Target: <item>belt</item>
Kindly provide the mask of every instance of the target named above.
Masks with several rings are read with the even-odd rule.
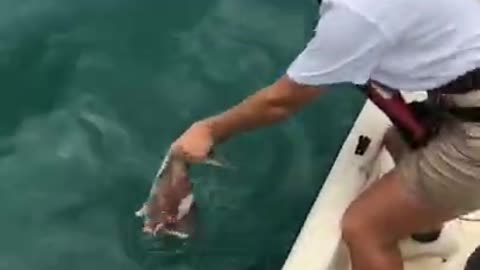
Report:
[[[440,110],[447,113],[460,121],[471,122],[480,122],[480,68],[476,68],[460,76],[454,80],[444,85],[433,89],[427,90],[429,102]]]
[[[480,99],[475,93],[480,87],[480,68],[477,68],[440,87],[427,90],[429,97],[426,101],[407,104],[398,90],[374,81],[370,80],[364,85],[359,86],[360,90],[375,104],[383,111],[397,128],[403,136],[406,142],[414,149],[425,145],[436,135],[447,118],[454,118],[464,122],[480,122],[480,102],[472,101],[469,95],[474,95]],[[450,103],[444,103],[444,97],[449,97],[454,102]]]
[[[454,117],[464,122],[480,122],[480,107],[453,107],[447,109],[447,112]]]
[[[475,69],[471,70],[464,74],[458,77],[454,80],[446,84],[436,88],[427,91],[433,93],[446,94],[464,94],[475,90],[480,89],[480,67]]]
[[[443,93],[439,94],[438,92],[429,93],[428,101],[427,103],[440,113],[444,113],[449,115],[458,120],[465,122],[480,122],[480,90],[471,90],[471,91],[460,94]]]

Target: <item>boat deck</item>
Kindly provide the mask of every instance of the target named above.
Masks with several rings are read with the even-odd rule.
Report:
[[[424,250],[434,250],[438,251],[438,255],[434,252],[420,257],[414,258],[405,261],[406,270],[422,270],[426,269],[449,270],[455,270],[464,269],[466,261],[470,255],[480,244],[480,221],[472,221],[458,220],[458,219],[448,223],[449,227],[447,232],[448,236],[442,241],[431,245]],[[442,250],[446,256],[446,261],[441,261],[443,260],[437,256],[442,254]],[[469,215],[470,218],[480,217],[480,213],[476,212],[476,213]]]

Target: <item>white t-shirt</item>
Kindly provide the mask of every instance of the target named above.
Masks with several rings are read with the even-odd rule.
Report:
[[[298,83],[310,85],[321,85],[345,82],[363,84],[370,78],[391,87],[408,91],[423,90],[438,87],[475,68],[480,66],[480,0],[391,0],[387,1],[369,0],[325,0],[320,8],[321,17],[316,28],[316,34],[301,54],[296,58],[287,71],[288,76]]]

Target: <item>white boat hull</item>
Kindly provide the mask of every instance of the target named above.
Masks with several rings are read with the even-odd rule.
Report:
[[[359,194],[371,183],[393,167],[393,162],[390,156],[382,147],[380,142],[385,131],[391,124],[382,112],[374,105],[367,101],[357,120],[345,142],[329,175],[312,208],[296,241],[282,269],[287,270],[350,270],[348,252],[341,239],[340,224],[341,217],[353,199]],[[458,270],[463,269],[467,258],[480,243],[480,223],[461,220],[456,220],[448,222],[439,240],[428,244],[422,244],[409,239],[404,240],[400,245],[405,264],[405,270],[447,270]],[[362,156],[354,154],[360,135],[369,137],[372,141],[366,153]],[[407,99],[413,99],[424,98],[424,92],[416,96],[406,96]]]

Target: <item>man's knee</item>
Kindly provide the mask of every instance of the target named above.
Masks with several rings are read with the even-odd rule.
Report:
[[[342,237],[345,242],[350,243],[359,241],[363,241],[360,239],[364,238],[370,229],[365,218],[360,215],[349,209],[348,209],[343,216],[341,224]]]
[[[376,245],[381,245],[396,244],[399,240],[392,236],[395,234],[388,233],[388,229],[377,226],[363,214],[359,213],[354,210],[349,208],[345,213],[342,219],[341,226],[342,235],[342,239],[349,245],[353,245],[357,244],[364,245],[368,243]]]

